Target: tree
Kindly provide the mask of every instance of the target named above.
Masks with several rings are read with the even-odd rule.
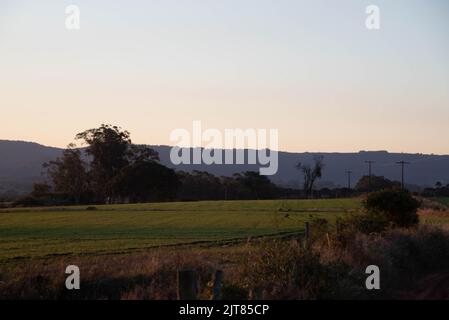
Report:
[[[33,186],[33,190],[31,194],[31,196],[35,197],[36,198],[44,198],[48,196],[50,194],[51,190],[51,186],[46,183],[34,183]]]
[[[377,191],[379,190],[392,188],[401,187],[401,183],[396,181],[392,181],[382,176],[378,176],[372,175],[371,177],[368,175],[364,175],[366,176],[361,177],[357,183],[355,187],[356,190],[364,192],[369,191]]]
[[[323,160],[323,156],[315,156],[314,159],[314,164],[312,168],[310,165],[305,165],[300,162],[295,167],[302,172],[304,181],[303,187],[306,195],[311,197],[312,195],[314,184],[316,180],[322,178],[322,173],[324,166]]]
[[[368,213],[375,214],[379,214],[386,218],[388,222],[390,222],[393,227],[409,227],[418,224],[419,220],[417,213],[420,203],[407,191],[401,188],[395,189],[388,189],[371,193],[368,196],[364,202],[364,206]]]
[[[270,181],[268,177],[260,174],[259,172],[247,171],[242,174],[238,174],[234,175],[234,179],[244,187],[249,190],[251,199],[268,199],[276,197],[277,193],[277,187]]]
[[[112,197],[111,183],[113,178],[119,174],[124,168],[139,161],[154,160],[158,160],[158,154],[153,150],[145,146],[140,146],[132,145],[129,131],[123,131],[120,127],[116,126],[102,124],[99,128],[90,129],[76,135],[76,140],[83,140],[89,146],[85,149],[87,154],[91,159],[90,168],[91,186],[98,200],[104,201]]]
[[[73,149],[74,145],[70,145],[67,149],[63,151],[62,157],[44,164],[42,165],[47,171],[47,173],[51,180],[53,185],[54,191],[58,193],[66,194],[73,202],[78,203],[81,201],[82,196],[88,192],[89,186],[87,167],[86,163],[81,158],[81,153],[79,149]]]
[[[224,187],[221,183],[219,178],[207,172],[199,171],[195,170],[191,173],[181,171],[177,173],[181,183],[181,187],[179,195],[181,199],[186,200],[216,200],[223,199]]]
[[[176,197],[179,184],[179,181],[175,171],[164,166],[155,161],[138,161],[122,169],[120,173],[111,180],[111,188],[115,197],[117,196],[121,199],[126,198],[131,202],[162,201],[172,200]]]
[[[231,189],[234,182],[234,179],[230,177],[223,176],[219,178],[220,180],[221,185],[223,186],[224,192],[223,199],[226,200],[230,199],[230,189]]]

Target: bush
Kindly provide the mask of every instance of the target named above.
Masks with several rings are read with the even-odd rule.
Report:
[[[449,268],[449,233],[443,229],[426,226],[419,226],[421,227],[410,229],[393,229],[386,232],[382,237],[362,235],[356,235],[346,251],[345,262],[354,267],[364,268],[368,265],[373,264],[379,266],[382,274],[382,292],[378,292],[385,298],[393,298],[404,293],[413,291],[420,282],[428,275],[445,273]],[[449,292],[446,288],[445,292]]]
[[[364,202],[364,206],[368,213],[375,215],[379,214],[384,216],[391,225],[393,227],[408,227],[416,225],[419,221],[417,211],[421,203],[415,199],[408,191],[401,189],[388,189],[369,194],[367,198]]]
[[[295,241],[291,242],[278,240],[262,242],[251,249],[240,271],[240,277],[243,281],[243,287],[253,291],[260,291],[260,296],[256,299],[338,299],[342,297],[349,298],[360,298],[364,293],[358,290],[360,281],[356,272],[351,272],[353,268],[342,261],[338,260],[326,262],[321,260],[319,251],[309,248],[305,249]]]
[[[388,230],[389,223],[384,214],[382,214],[371,212],[367,212],[363,213],[357,213],[347,214],[341,217],[338,217],[336,221],[336,229],[332,236],[334,242],[332,243],[341,249],[344,249],[351,245],[357,235],[357,234],[370,235],[379,235]]]
[[[31,207],[44,206],[45,204],[45,202],[40,199],[38,199],[33,196],[25,196],[12,203],[14,204],[12,206],[14,207]]]

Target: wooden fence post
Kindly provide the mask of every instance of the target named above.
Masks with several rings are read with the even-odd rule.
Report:
[[[178,290],[177,294],[178,296],[178,300],[197,300],[197,281],[196,272],[191,269],[186,269],[178,271],[177,280]]]
[[[249,300],[261,300],[263,295],[263,290],[259,287],[255,287],[257,288],[252,288],[249,292]]]
[[[218,269],[215,273],[215,275],[213,287],[213,300],[221,300],[222,298],[221,288],[222,284],[223,276],[223,271],[219,270]]]
[[[310,236],[310,224],[309,222],[305,222],[305,244],[307,245],[309,244]]]

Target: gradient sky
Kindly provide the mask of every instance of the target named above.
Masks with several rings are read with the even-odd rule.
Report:
[[[0,0],[0,139],[33,141],[52,146],[66,146],[76,133],[106,123],[117,124],[130,131],[135,143],[170,144],[169,135],[174,128],[191,128],[193,120],[202,120],[204,128],[279,128],[279,149],[290,151],[338,151],[381,150],[449,154],[449,0],[370,0],[308,0],[230,0],[70,1]],[[81,13],[81,31],[65,30],[65,7],[70,4],[80,5]],[[381,8],[381,30],[372,32],[365,28],[365,7],[374,3]]]

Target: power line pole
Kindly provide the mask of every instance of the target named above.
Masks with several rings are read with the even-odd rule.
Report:
[[[372,175],[372,164],[376,162],[375,161],[369,160],[364,162],[367,163],[369,168],[369,190],[371,191],[372,187],[372,183],[371,185],[372,179],[371,181]]]
[[[405,189],[404,178],[404,169],[405,165],[408,165],[409,163],[410,162],[400,161],[395,163],[402,165],[401,166],[401,181],[402,189]]]
[[[348,188],[350,191],[351,187],[351,177],[352,171],[346,171],[346,172],[348,176]]]

